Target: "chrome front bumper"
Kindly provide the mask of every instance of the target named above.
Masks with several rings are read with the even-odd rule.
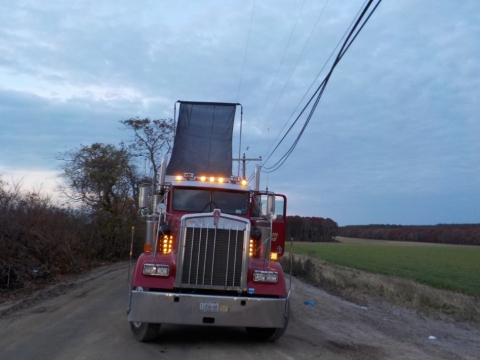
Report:
[[[128,321],[154,323],[160,323],[194,325],[227,326],[277,328],[282,328],[285,324],[288,308],[289,297],[278,299],[229,296],[217,296],[182,294],[139,291],[132,291],[130,309],[128,313]]]

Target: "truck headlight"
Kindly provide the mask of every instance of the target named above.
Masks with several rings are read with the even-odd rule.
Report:
[[[143,269],[143,274],[145,275],[160,276],[169,276],[169,269],[170,269],[169,265],[164,265],[144,264]]]
[[[253,276],[253,280],[256,282],[264,282],[277,283],[278,281],[278,273],[274,271],[269,271],[255,270]]]

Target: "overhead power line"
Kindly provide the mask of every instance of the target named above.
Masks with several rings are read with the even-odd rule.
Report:
[[[305,3],[305,0],[302,3],[300,10],[299,10],[296,18],[295,23],[290,33],[290,35],[286,45],[280,62],[278,66],[273,80],[270,86],[264,106],[260,115],[260,117],[262,116],[267,105],[268,101],[270,98],[271,92],[283,63],[288,49],[299,20],[301,14]],[[268,119],[267,117],[267,121],[265,126],[268,125]]]
[[[289,83],[307,47],[314,32],[318,25],[326,7],[329,1],[330,0],[326,0],[323,7],[320,12],[314,25],[310,32],[310,33],[306,41],[300,54],[297,59],[295,64],[290,74],[281,91],[273,108],[270,113],[262,130],[263,131],[266,126],[271,118],[273,113],[277,107],[283,95],[286,88]],[[279,134],[275,140],[275,142],[287,124],[289,122],[287,121],[282,128],[279,133]],[[321,74],[318,74],[317,76],[317,77]],[[330,57],[333,55],[333,51],[332,54]],[[323,71],[323,66],[322,69]],[[313,87],[313,82],[312,85]],[[311,86],[309,89],[310,90]],[[267,152],[268,154],[268,149]]]
[[[350,24],[325,62],[321,68],[318,72],[311,84],[304,94],[291,114],[285,122],[278,134],[272,143],[269,147],[265,154],[268,154],[280,136],[290,120],[294,117],[294,115],[313,87],[329,62],[348,34],[350,30],[353,26],[356,20],[360,14],[363,8],[363,5],[357,13]],[[365,5],[368,0],[365,0],[364,6]],[[288,130],[284,137],[288,134]],[[324,7],[325,9],[326,3]],[[318,21],[320,18],[316,20]],[[323,14],[323,8],[322,11]]]
[[[382,0],[378,0],[369,13],[368,11],[374,2],[374,0],[369,0],[363,7],[354,25],[351,29],[336,57],[328,73],[322,82],[316,90],[282,138],[265,160],[265,164],[276,151],[280,145],[293,128],[300,118],[310,105],[314,101],[309,113],[300,131],[292,145],[290,147],[281,157],[276,163],[270,166],[263,166],[262,171],[269,173],[278,170],[283,165],[295,148],[303,134],[315,111],[331,76],[335,68],[370,18],[375,11]]]
[[[241,74],[238,88],[237,97],[237,102],[239,101],[240,93],[243,77],[244,68],[246,60],[249,43],[251,30],[254,15],[255,5],[255,0],[254,0],[252,8],[252,11],[250,21],[249,29],[248,33],[246,46],[242,65]]]

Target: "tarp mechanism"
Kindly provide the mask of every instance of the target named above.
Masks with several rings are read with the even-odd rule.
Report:
[[[232,139],[234,120],[237,104],[229,103],[194,102],[180,101],[179,113],[172,154],[166,171],[168,175],[175,175],[189,172],[198,175],[208,175],[229,177],[232,172]]]

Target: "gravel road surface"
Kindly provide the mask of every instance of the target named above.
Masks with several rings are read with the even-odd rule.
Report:
[[[128,298],[127,275],[128,265],[123,263],[97,268],[91,272],[33,295],[23,301],[9,302],[0,305],[0,359],[30,360],[39,359],[130,359],[198,359],[202,360],[227,359],[369,359],[480,359],[480,327],[463,323],[450,323],[425,318],[405,310],[384,304],[363,306],[344,301],[294,278],[292,284],[292,295],[290,325],[282,338],[272,344],[253,341],[242,328],[222,328],[202,326],[191,327],[166,325],[162,326],[161,337],[154,343],[140,343],[135,340],[126,321],[126,311]]]

